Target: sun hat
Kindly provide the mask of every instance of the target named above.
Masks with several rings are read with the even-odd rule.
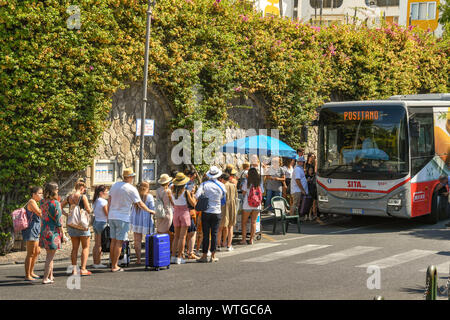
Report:
[[[222,174],[222,170],[215,166],[211,166],[209,170],[206,175],[207,175],[207,177],[211,179],[215,179],[219,178]]]
[[[177,186],[181,186],[187,184],[190,180],[190,178],[185,176],[185,174],[181,172],[178,172],[176,175],[175,179],[173,181],[173,185]]]
[[[162,174],[160,177],[159,181],[158,179],[158,184],[159,184],[163,185],[168,183],[174,179],[167,174]]]
[[[237,174],[237,170],[235,168],[233,164],[228,164],[226,165],[226,169],[225,171],[229,170],[231,173],[231,175],[233,175]]]
[[[127,168],[123,170],[123,172],[122,176],[125,178],[130,177],[132,177],[136,176],[136,175],[131,168]]]

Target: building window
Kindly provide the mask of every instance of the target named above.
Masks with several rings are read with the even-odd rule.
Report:
[[[294,0],[293,11],[293,17],[295,20],[298,16],[298,0]]]
[[[436,18],[436,2],[425,2],[421,3],[412,3],[411,6],[410,14],[411,20],[435,20]]]
[[[312,8],[316,9],[320,9],[321,7],[321,2],[323,1],[323,8],[338,8],[342,6],[344,0],[310,0],[310,4]]]
[[[392,6],[399,6],[399,0],[365,0],[366,5],[369,6],[387,7]]]

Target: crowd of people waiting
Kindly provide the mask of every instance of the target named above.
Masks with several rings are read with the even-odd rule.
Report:
[[[86,193],[87,187],[83,179],[76,181],[74,192],[61,201],[57,183],[47,183],[43,188],[34,186],[31,190],[31,197],[25,207],[29,222],[29,227],[21,232],[27,244],[27,255],[25,261],[25,280],[30,281],[41,279],[34,271],[34,266],[42,248],[46,250],[45,270],[42,281],[45,285],[53,283],[53,260],[56,252],[66,240],[63,230],[63,216],[69,216],[76,207],[92,216],[92,228],[94,232],[94,246],[92,252],[94,269],[108,268],[101,261],[101,235],[106,226],[110,226],[110,264],[111,272],[124,271],[118,264],[123,242],[128,240],[128,232],[132,230],[134,237],[134,245],[137,266],[142,264],[141,245],[146,234],[155,233],[171,235],[171,264],[185,264],[187,259],[194,259],[198,262],[217,262],[216,251],[233,251],[232,244],[239,206],[242,207],[241,233],[242,238],[240,245],[252,245],[256,231],[256,220],[261,210],[270,210],[271,199],[276,196],[287,198],[291,205],[291,214],[295,213],[303,197],[307,195],[316,200],[315,184],[316,160],[314,154],[309,154],[306,162],[303,156],[303,150],[299,149],[296,159],[272,158],[271,165],[260,163],[256,156],[252,157],[250,163],[245,161],[240,175],[233,165],[228,164],[223,172],[216,166],[212,166],[197,185],[198,176],[195,169],[187,169],[183,172],[172,172],[171,176],[163,173],[158,180],[159,187],[156,191],[156,198],[163,202],[164,210],[170,213],[161,218],[155,216],[155,200],[150,191],[149,182],[141,182],[135,188],[133,184],[136,174],[130,169],[125,169],[122,174],[123,180],[112,185],[110,189],[105,185],[96,186],[91,209]],[[86,268],[90,247],[91,232],[67,226],[67,230],[72,244],[71,262],[73,275],[79,272],[82,277],[93,274]],[[201,196],[208,198],[208,208],[202,213],[194,209]],[[317,206],[315,200],[309,215],[311,220],[317,218]],[[266,199],[264,204],[257,200],[257,195],[264,193],[264,185],[266,189]],[[77,268],[78,252],[80,245],[82,249],[80,267]],[[247,243],[247,221],[251,221],[249,241]],[[68,205],[69,213],[64,210]]]

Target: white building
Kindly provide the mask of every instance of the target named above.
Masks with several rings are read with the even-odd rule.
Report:
[[[277,12],[283,16],[317,25],[321,24],[328,25],[335,23],[341,24],[348,23],[360,23],[370,19],[384,19],[389,22],[394,23],[399,23],[399,0],[279,0],[256,0],[255,5],[265,14],[270,14],[277,15]]]

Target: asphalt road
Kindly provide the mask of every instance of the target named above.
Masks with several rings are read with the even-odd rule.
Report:
[[[445,285],[448,276],[450,260],[450,229],[443,226],[448,220],[435,225],[427,225],[418,221],[398,220],[366,217],[358,220],[342,217],[322,224],[302,224],[302,234],[297,234],[295,225],[291,226],[288,235],[271,235],[271,224],[264,226],[264,237],[253,245],[244,246],[236,245],[234,252],[218,252],[219,263],[204,263],[190,262],[184,265],[171,265],[169,270],[145,271],[143,267],[132,264],[121,273],[112,273],[108,271],[93,271],[93,276],[81,278],[80,289],[68,290],[66,270],[69,262],[55,263],[55,284],[43,286],[39,281],[32,283],[23,281],[23,265],[0,266],[0,299],[121,299],[158,299],[181,300],[187,299],[248,300],[294,299],[299,300],[339,300],[344,299],[371,300],[377,295],[382,295],[387,300],[401,299],[410,300],[422,300],[425,287],[425,269],[431,264],[438,266],[439,285]],[[379,282],[374,278],[378,273],[369,273],[367,268],[373,264],[379,267]],[[36,266],[37,274],[43,275],[43,263]],[[369,284],[376,287],[369,290],[367,283],[370,276]],[[438,295],[438,299],[446,299],[445,295]]]

